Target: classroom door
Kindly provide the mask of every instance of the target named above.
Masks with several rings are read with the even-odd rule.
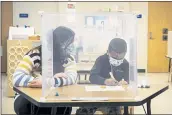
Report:
[[[147,66],[148,72],[168,72],[168,66],[169,60],[165,57],[167,54],[167,41],[165,40],[163,40],[163,35],[166,35],[164,34],[163,33],[163,28],[167,28],[170,31],[172,31],[172,2],[148,2],[148,68]]]

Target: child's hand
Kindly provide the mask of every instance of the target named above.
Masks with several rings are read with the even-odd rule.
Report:
[[[115,79],[109,78],[111,79],[106,79],[105,81],[105,85],[111,86],[115,86],[118,85],[118,81],[113,80]]]
[[[39,78],[37,78],[28,83],[28,87],[35,88],[41,88],[42,86],[42,80]]]
[[[123,79],[118,83],[121,85],[128,85],[128,83]]]

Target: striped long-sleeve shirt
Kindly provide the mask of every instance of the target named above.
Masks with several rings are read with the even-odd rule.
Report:
[[[34,74],[34,70],[39,68],[41,65],[41,61],[40,54],[39,50],[36,49],[31,51],[23,57],[23,59],[18,65],[13,75],[13,85],[18,87],[19,86],[27,87],[28,83],[28,82],[32,81],[35,77],[39,77],[34,75],[37,75],[35,74]],[[65,73],[67,78],[57,78],[55,77],[50,80],[52,85],[56,86],[71,85],[75,83],[76,82],[77,74],[76,65],[75,61],[68,61],[70,62],[62,66],[64,66],[64,73]]]

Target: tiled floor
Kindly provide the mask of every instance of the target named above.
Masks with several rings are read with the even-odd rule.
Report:
[[[152,110],[152,114],[172,114],[172,87],[171,89],[172,84],[170,83],[169,82],[170,89],[165,92],[154,99],[152,101],[151,106]],[[2,113],[5,114],[14,114],[13,105],[13,98],[10,98],[6,97],[7,87],[7,80],[5,75],[2,76],[2,82],[3,86],[2,88],[3,92],[2,105],[3,103],[2,109]],[[145,78],[152,84],[157,83],[155,84],[167,83],[168,75],[167,73],[152,73],[154,74],[148,73],[150,74],[139,74],[139,80],[145,79]],[[137,114],[144,114],[144,110],[143,110],[142,106],[141,106],[133,108],[135,109],[134,113]],[[74,114],[76,109],[76,108],[74,108],[73,111]],[[145,107],[146,109],[146,104]],[[146,76],[148,77],[145,77]]]

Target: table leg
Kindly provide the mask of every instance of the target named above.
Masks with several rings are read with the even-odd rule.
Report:
[[[87,74],[85,74],[85,80],[87,80]]]
[[[51,115],[56,115],[57,111],[57,107],[52,107],[51,111]]]
[[[171,73],[170,69],[171,71],[171,58],[169,58],[169,71],[168,69],[169,73],[168,81],[169,83],[171,78],[172,79]],[[172,80],[171,81],[172,83]]]
[[[80,74],[78,74],[78,80],[80,83]]]
[[[147,115],[151,115],[151,101],[150,99],[147,103]]]
[[[169,71],[170,73],[171,63],[171,57],[169,60]]]
[[[34,110],[34,104],[31,103],[31,115],[34,115],[35,111],[34,113],[35,108]]]
[[[124,106],[124,115],[128,115],[128,106]]]

